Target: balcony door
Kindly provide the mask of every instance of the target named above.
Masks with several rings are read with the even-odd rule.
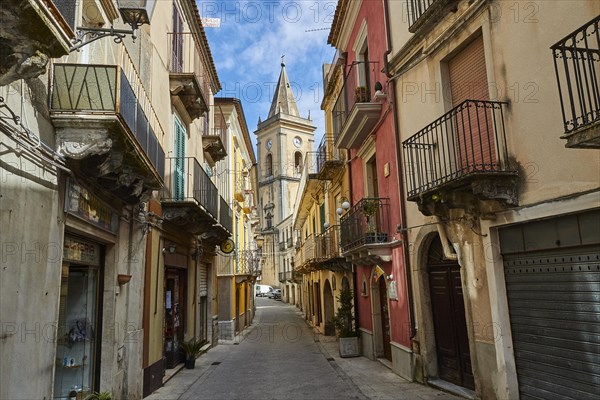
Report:
[[[174,148],[175,164],[173,182],[174,180],[174,195],[177,200],[183,200],[185,196],[185,148],[186,130],[181,121],[176,115],[175,117],[175,127]]]
[[[489,93],[485,59],[483,37],[479,36],[448,61],[448,72],[453,110],[467,100],[475,101],[457,110],[452,121],[452,129],[456,134],[455,155],[458,172],[465,174],[480,171],[489,171],[496,163],[496,147],[494,139],[492,110],[488,107]]]

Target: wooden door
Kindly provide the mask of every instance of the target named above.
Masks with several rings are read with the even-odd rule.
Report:
[[[460,267],[456,261],[443,260],[443,251],[439,237],[431,244],[429,252],[428,267],[430,286],[430,292],[434,323],[439,377],[447,381],[467,388],[474,389],[474,381],[472,371],[463,297],[460,271]]]
[[[388,303],[387,286],[384,278],[380,278],[378,282],[379,287],[381,316],[381,325],[383,344],[384,353],[384,357],[388,360],[392,361],[391,348],[390,327],[389,314]]]

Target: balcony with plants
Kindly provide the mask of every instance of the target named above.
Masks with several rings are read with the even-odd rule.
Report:
[[[506,104],[501,102],[474,100],[466,100],[403,142],[403,152],[408,201],[418,202],[421,211],[426,215],[437,215],[441,209],[474,207],[479,201],[492,200],[498,206],[517,204],[517,178],[518,172],[516,164],[510,161],[506,140],[504,117]]]
[[[394,231],[391,225],[390,216],[390,202],[388,198],[363,198],[343,215],[340,222],[340,240],[341,250],[346,260],[358,264],[370,264],[391,261],[391,250],[392,238]]]
[[[349,65],[344,76],[344,84],[332,111],[333,125],[333,137],[336,148],[343,149],[359,149],[376,124],[381,116],[382,102],[371,102],[372,97],[375,92],[376,74],[379,67],[379,62],[359,61]]]
[[[174,32],[168,34],[168,55],[169,53],[168,65],[171,97],[176,107],[180,107],[185,109],[191,120],[199,118],[209,111],[210,101],[210,77],[202,59],[202,52],[197,35],[191,32]]]
[[[140,78],[125,48],[121,45],[116,65],[57,63],[53,65],[51,73],[50,116],[56,131],[57,150],[68,160],[69,166],[75,173],[106,189],[127,203],[135,204],[145,195],[162,187],[165,173],[165,156],[161,143],[164,133]]]
[[[600,15],[568,35],[551,47],[553,54],[556,76],[564,126],[564,133],[562,138],[567,140],[565,146],[569,148],[600,148]]]

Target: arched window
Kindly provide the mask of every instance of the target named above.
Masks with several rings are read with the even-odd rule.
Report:
[[[300,152],[295,152],[294,160],[295,164],[295,172],[299,174],[300,172],[301,174],[302,166],[302,153]]]
[[[266,176],[272,176],[273,174],[273,166],[272,155],[269,153],[266,158]]]

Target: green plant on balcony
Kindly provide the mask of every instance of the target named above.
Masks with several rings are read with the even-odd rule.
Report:
[[[367,200],[362,203],[362,211],[366,218],[367,224],[367,233],[376,233],[377,229],[376,222],[376,214],[378,210],[379,206],[379,202],[375,200]]]
[[[367,87],[363,86],[359,86],[355,88],[355,103],[364,103],[369,101],[368,96],[368,91]]]

